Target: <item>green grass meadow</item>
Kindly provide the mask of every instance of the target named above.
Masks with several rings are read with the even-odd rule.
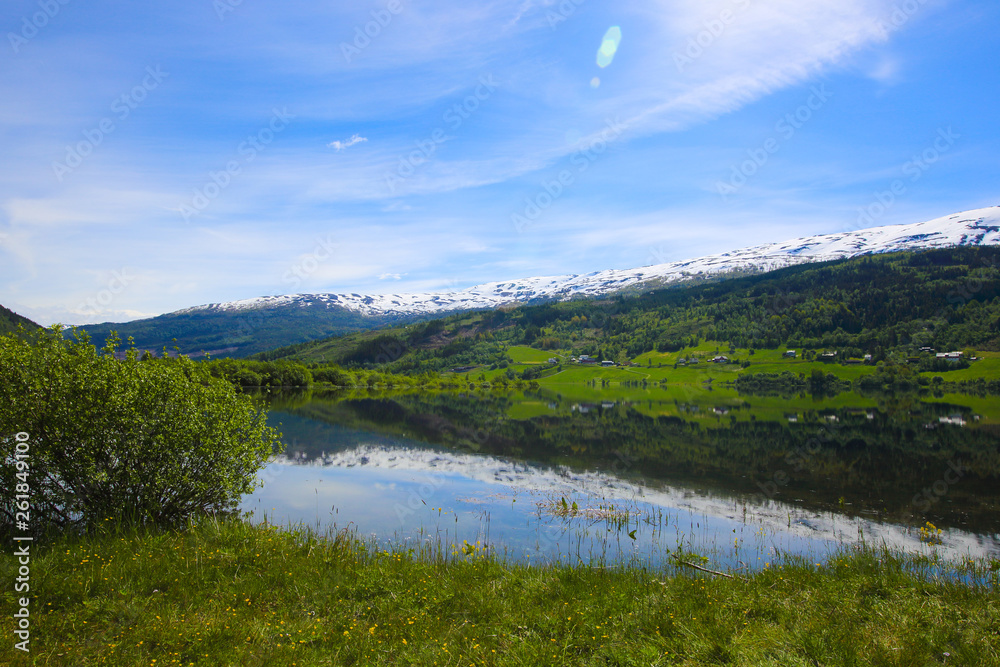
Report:
[[[551,387],[604,381],[611,383],[642,381],[680,385],[699,385],[732,382],[742,373],[778,373],[789,372],[808,376],[815,370],[836,375],[839,379],[850,380],[875,372],[875,367],[868,365],[843,365],[783,357],[785,350],[755,350],[751,356],[749,349],[738,349],[731,353],[728,347],[715,341],[706,341],[692,348],[673,353],[651,352],[640,355],[631,361],[635,365],[624,367],[602,367],[598,365],[570,364],[568,351],[546,351],[520,346],[509,347],[507,353],[514,363],[510,367],[519,374],[529,367],[546,364],[548,359],[555,358],[562,360],[562,370],[542,377],[538,382]],[[491,381],[504,374],[505,370],[497,369],[490,371],[478,369],[470,373],[470,378],[478,378],[481,372]],[[717,364],[709,361],[717,355],[724,355],[736,362],[749,360],[750,366],[742,369],[739,363]],[[674,366],[681,359],[688,361],[697,357],[698,363]],[[996,361],[1000,375],[1000,356]],[[991,369],[983,367],[987,377]]]
[[[428,548],[422,552],[383,550],[344,534],[322,538],[305,530],[252,526],[239,520],[204,520],[181,531],[106,531],[87,537],[63,537],[39,549],[31,563],[31,653],[15,652],[10,631],[0,651],[0,664],[89,666],[370,665],[804,665],[1000,665],[1000,604],[994,563],[965,564],[952,573],[967,577],[965,584],[937,577],[933,560],[899,557],[871,549],[843,554],[823,563],[776,561],[756,573],[724,578],[685,567],[608,569],[583,565],[524,566],[485,557],[473,548]],[[0,560],[0,571],[7,582],[14,578],[15,563],[8,550]],[[13,609],[13,589],[4,587],[4,608]]]

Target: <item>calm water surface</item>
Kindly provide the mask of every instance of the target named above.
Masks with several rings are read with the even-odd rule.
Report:
[[[545,391],[523,394],[296,395],[272,397],[272,423],[282,431],[287,450],[262,473],[263,488],[245,498],[241,508],[268,522],[351,530],[379,541],[440,546],[450,551],[475,548],[530,562],[567,561],[658,564],[679,550],[705,555],[712,566],[758,568],[782,552],[819,560],[839,546],[863,542],[949,556],[1000,557],[1000,431],[994,422],[1000,400],[965,397],[871,398],[847,394],[820,401],[809,396],[747,397],[723,390],[676,396],[654,390],[616,396],[609,392],[574,397]],[[942,531],[930,539],[918,530],[929,522]]]

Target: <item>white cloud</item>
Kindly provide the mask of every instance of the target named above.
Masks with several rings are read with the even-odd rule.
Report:
[[[485,41],[477,47],[463,38],[462,58],[439,64],[426,88],[445,98],[473,79],[461,63],[478,62],[490,54],[497,56],[488,68],[502,83],[499,94],[474,112],[472,123],[488,129],[477,141],[476,150],[442,149],[404,178],[393,178],[397,165],[419,135],[380,140],[388,152],[362,164],[352,164],[342,173],[325,172],[310,185],[309,194],[326,201],[360,200],[465,190],[506,182],[548,167],[577,149],[562,139],[569,128],[586,137],[602,130],[608,118],[620,117],[629,128],[628,138],[664,132],[676,132],[738,110],[776,92],[803,83],[833,69],[844,67],[866,48],[892,38],[885,28],[897,0],[674,0],[623,3],[613,11],[626,33],[614,64],[606,69],[599,93],[588,84],[595,72],[571,61],[558,64],[513,56],[527,45],[542,46],[561,36],[570,27],[519,19],[543,17],[546,3],[514,0],[490,4],[490,11],[461,13],[463,36],[482,35]],[[368,75],[388,78],[392,83],[379,90],[399,91],[394,72],[406,61],[418,62],[427,57],[425,38],[414,26],[433,25],[436,18],[453,27],[456,17],[445,7],[419,9],[390,41],[395,58],[367,63]],[[516,17],[520,34],[497,43],[496,19],[505,13]],[[504,132],[491,114],[520,119],[517,132]],[[573,21],[590,22],[595,8],[581,6]],[[355,137],[328,144],[339,152],[354,143]],[[894,77],[891,64],[871,76]],[[410,107],[435,108],[430,98]],[[930,2],[920,11],[931,13]],[[455,147],[468,140],[460,136]]]
[[[872,79],[886,85],[892,85],[899,82],[900,78],[902,66],[899,60],[889,56],[882,58],[872,67],[867,72],[868,76]]]
[[[672,131],[739,109],[773,92],[802,83],[825,71],[846,65],[861,49],[888,39],[882,22],[892,14],[892,0],[816,0],[806,3],[795,0],[662,0],[646,10],[647,34],[624,45],[638,51],[637,64],[624,73],[617,67],[618,76],[627,78],[632,111],[630,122],[648,131]]]
[[[504,31],[511,29],[519,23],[523,17],[533,9],[535,4],[534,0],[524,0],[519,8],[518,8],[516,13],[504,27]]]
[[[407,204],[397,201],[393,201],[388,204],[381,209],[383,213],[398,212],[402,212],[409,211],[413,210],[413,207]]]
[[[334,148],[338,152],[355,145],[359,143],[367,142],[369,140],[365,137],[362,137],[358,134],[354,134],[348,139],[343,141],[339,140],[336,140],[328,144],[328,147]]]
[[[372,19],[370,6],[338,2],[317,10],[315,3],[292,0],[282,7],[245,3],[220,34],[214,11],[148,43],[106,27],[79,26],[64,39],[12,61],[0,97],[19,101],[0,110],[0,128],[7,140],[0,184],[0,259],[12,267],[3,298],[51,310],[38,319],[74,317],[73,306],[104,286],[88,282],[87,273],[129,264],[154,273],[116,300],[107,317],[287,291],[282,275],[329,232],[344,244],[343,256],[311,273],[307,288],[340,291],[410,290],[440,284],[442,271],[454,272],[464,285],[499,279],[639,265],[652,255],[687,257],[749,244],[762,234],[775,241],[796,235],[785,228],[800,219],[827,232],[853,213],[840,196],[827,200],[840,217],[812,209],[732,211],[709,199],[691,204],[728,169],[729,148],[759,144],[731,127],[714,140],[696,136],[685,153],[669,135],[642,142],[631,139],[690,128],[839,69],[888,83],[925,74],[904,41],[894,54],[871,48],[897,37],[882,27],[897,6],[921,6],[900,30],[939,13],[948,0],[624,0],[620,3],[561,3],[557,0],[492,0],[486,3],[409,4],[349,63],[340,46]],[[888,141],[857,149],[880,159],[833,166],[803,161],[790,178],[782,162],[794,159],[790,148],[744,191],[755,202],[815,201],[822,187],[867,191],[866,181],[895,177],[900,147]],[[236,147],[270,115],[272,106],[286,107],[297,116],[295,132],[282,133],[186,226],[176,209],[240,153]],[[191,58],[172,58],[165,86],[123,120],[109,110],[109,102],[135,84],[142,67],[115,63],[155,63],[162,48],[179,40]],[[564,169],[571,169],[575,182],[527,236],[515,236],[509,217]],[[105,117],[113,117],[116,127],[73,174],[58,182],[51,167]],[[570,155],[597,137],[616,116],[629,128],[581,172]],[[619,24],[624,34],[613,64],[601,71],[593,60],[602,33]],[[247,94],[243,77],[215,78],[219,71],[266,72],[274,87]],[[482,76],[496,77],[497,93],[473,101],[460,120],[450,111],[474,94]],[[675,57],[700,37],[700,53],[679,71]],[[449,136],[428,154],[414,154],[440,127]],[[836,100],[848,98],[849,77],[832,77]],[[916,195],[893,209],[898,217],[924,202]],[[379,133],[369,148],[346,150],[369,139],[354,130]],[[570,5],[576,8],[554,26],[548,16]],[[115,7],[97,0],[94,21]],[[82,63],[66,54],[90,53]],[[599,72],[601,87],[588,85]]]

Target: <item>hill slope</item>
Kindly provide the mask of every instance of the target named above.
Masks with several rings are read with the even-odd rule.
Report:
[[[159,352],[165,347],[172,353],[176,347],[181,353],[197,358],[206,355],[217,356],[242,357],[275,347],[377,328],[405,319],[397,316],[370,316],[345,308],[333,306],[310,308],[297,303],[262,303],[251,309],[209,311],[190,309],[135,322],[92,325],[81,327],[100,343],[114,330],[124,342],[130,335],[138,348]]]
[[[648,352],[675,352],[709,339],[743,348],[773,349],[786,344],[793,348],[839,350],[842,358],[872,354],[877,360],[895,352],[905,357],[924,346],[944,351],[965,349],[1000,350],[1000,247],[964,247],[865,256],[819,264],[806,264],[718,282],[599,299],[577,300],[491,311],[456,314],[427,323],[356,334],[284,348],[257,355],[261,360],[287,359],[310,363],[330,363],[408,373],[470,365],[506,366],[508,348],[513,345],[612,359],[633,358]],[[554,355],[540,352],[542,360]]]
[[[311,294],[272,296],[195,307],[147,320],[121,324],[90,325],[83,328],[100,341],[112,329],[123,337],[134,336],[137,346],[149,349],[178,346],[183,353],[197,355],[203,352],[238,357],[279,347],[351,332],[369,330],[396,323],[424,320],[450,313],[492,309],[505,306],[607,296],[625,290],[641,291],[665,286],[759,273],[790,266],[908,250],[1000,244],[1000,206],[947,216],[932,221],[801,238],[781,243],[772,243],[701,258],[627,270],[610,270],[581,275],[539,277],[489,283],[451,292],[397,295]]]
[[[18,326],[22,325],[27,329],[35,329],[40,328],[40,325],[0,305],[0,335],[4,335],[15,332]]]

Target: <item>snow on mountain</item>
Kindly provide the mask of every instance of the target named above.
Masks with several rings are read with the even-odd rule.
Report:
[[[957,246],[1000,245],[1000,207],[991,207],[951,215],[925,222],[888,226],[815,236],[756,246],[705,257],[628,270],[607,270],[588,274],[525,278],[517,280],[487,283],[456,291],[435,293],[379,295],[340,294],[304,294],[262,297],[184,309],[176,314],[212,311],[238,311],[287,305],[340,307],[367,315],[422,315],[461,310],[486,309],[544,299],[567,299],[579,296],[600,296],[631,287],[660,286],[733,272],[760,273],[802,263],[828,261],[868,254]]]

